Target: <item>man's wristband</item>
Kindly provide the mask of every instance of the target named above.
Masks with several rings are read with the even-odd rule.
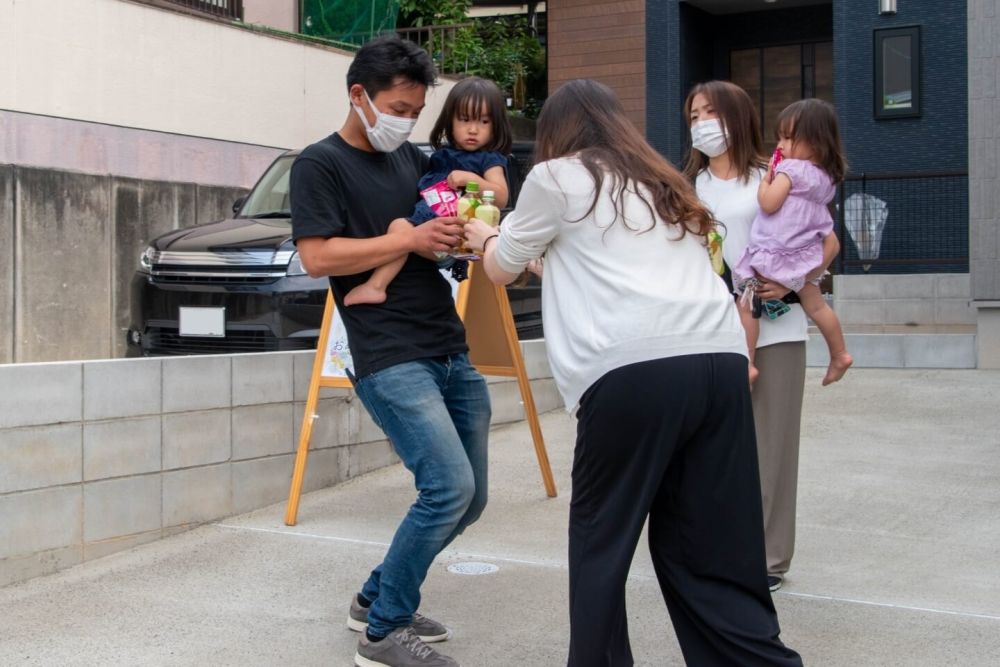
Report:
[[[484,240],[483,249],[483,254],[485,254],[488,242],[493,239],[497,238],[500,234],[494,234],[489,236]]]

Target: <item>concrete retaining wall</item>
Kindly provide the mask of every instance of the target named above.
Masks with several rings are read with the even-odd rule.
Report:
[[[908,274],[904,275],[839,275],[834,277],[833,306],[845,330],[847,344],[857,368],[977,368],[977,359],[975,326],[976,312],[971,306],[971,286],[969,274]],[[813,333],[807,345],[807,364],[811,366],[827,366],[829,359],[826,343],[820,334]]]
[[[309,351],[200,357],[133,359],[0,366],[0,586],[50,572],[169,535],[207,522],[284,500],[287,496],[314,356]],[[306,491],[328,486],[397,461],[394,452],[350,390],[323,390],[314,429],[305,485]],[[542,341],[522,343],[538,411],[544,412],[561,406],[546,360]],[[491,377],[494,424],[523,420],[521,399],[515,380]],[[525,446],[530,447],[530,434],[525,426]]]
[[[125,354],[124,328],[128,325],[129,284],[138,262],[138,256],[150,239],[173,229],[217,220],[231,215],[232,202],[247,191],[240,188],[145,180],[0,164],[0,363],[116,358]]]
[[[862,325],[874,326],[887,325],[975,325],[977,312],[970,305],[972,289],[969,274],[907,274],[903,275],[839,275],[834,277],[834,306],[843,326]]]

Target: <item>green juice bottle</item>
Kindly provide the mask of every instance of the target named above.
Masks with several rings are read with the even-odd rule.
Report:
[[[479,194],[478,183],[474,182],[469,182],[465,187],[465,191],[457,203],[457,216],[464,221],[474,218],[482,202]],[[478,259],[478,255],[465,245],[463,240],[457,252],[454,256],[459,259]]]
[[[477,207],[475,217],[494,227],[498,227],[500,220],[500,210],[495,204],[495,196],[493,191],[487,190],[483,192],[482,203]]]
[[[458,200],[457,207],[457,211],[458,217],[466,221],[476,216],[476,212],[481,203],[478,186],[477,182],[469,182],[466,186],[462,197]]]

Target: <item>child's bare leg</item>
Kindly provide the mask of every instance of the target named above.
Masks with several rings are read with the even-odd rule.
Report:
[[[740,318],[745,332],[748,347],[749,361],[749,383],[752,385],[757,379],[759,372],[755,365],[755,354],[757,343],[759,336],[759,321],[752,317],[750,302],[741,298],[737,301]]]
[[[797,293],[805,311],[822,333],[828,346],[830,360],[827,372],[822,382],[824,386],[837,381],[842,377],[853,363],[853,359],[846,349],[846,344],[839,320],[834,312],[827,304],[820,291],[818,285],[808,284]]]
[[[357,286],[348,292],[344,299],[344,305],[349,306],[359,304],[375,304],[382,303],[387,299],[386,291],[387,287],[398,274],[407,259],[405,255],[400,258],[378,267],[366,282]],[[393,221],[389,224],[388,233],[395,233],[413,226],[408,220],[400,218]]]

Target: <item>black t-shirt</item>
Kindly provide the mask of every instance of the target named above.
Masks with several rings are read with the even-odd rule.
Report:
[[[296,242],[305,237],[332,237],[369,238],[384,235],[391,221],[409,216],[419,195],[417,182],[428,166],[428,158],[414,145],[407,143],[392,153],[370,153],[351,146],[336,133],[304,149],[292,166],[290,186],[293,238]],[[357,378],[403,362],[467,351],[464,327],[456,312],[450,286],[433,262],[411,253],[400,272],[387,288],[387,300],[381,304],[359,304],[344,308],[343,298],[349,290],[367,280],[373,271],[329,278],[337,307],[346,328]]]

